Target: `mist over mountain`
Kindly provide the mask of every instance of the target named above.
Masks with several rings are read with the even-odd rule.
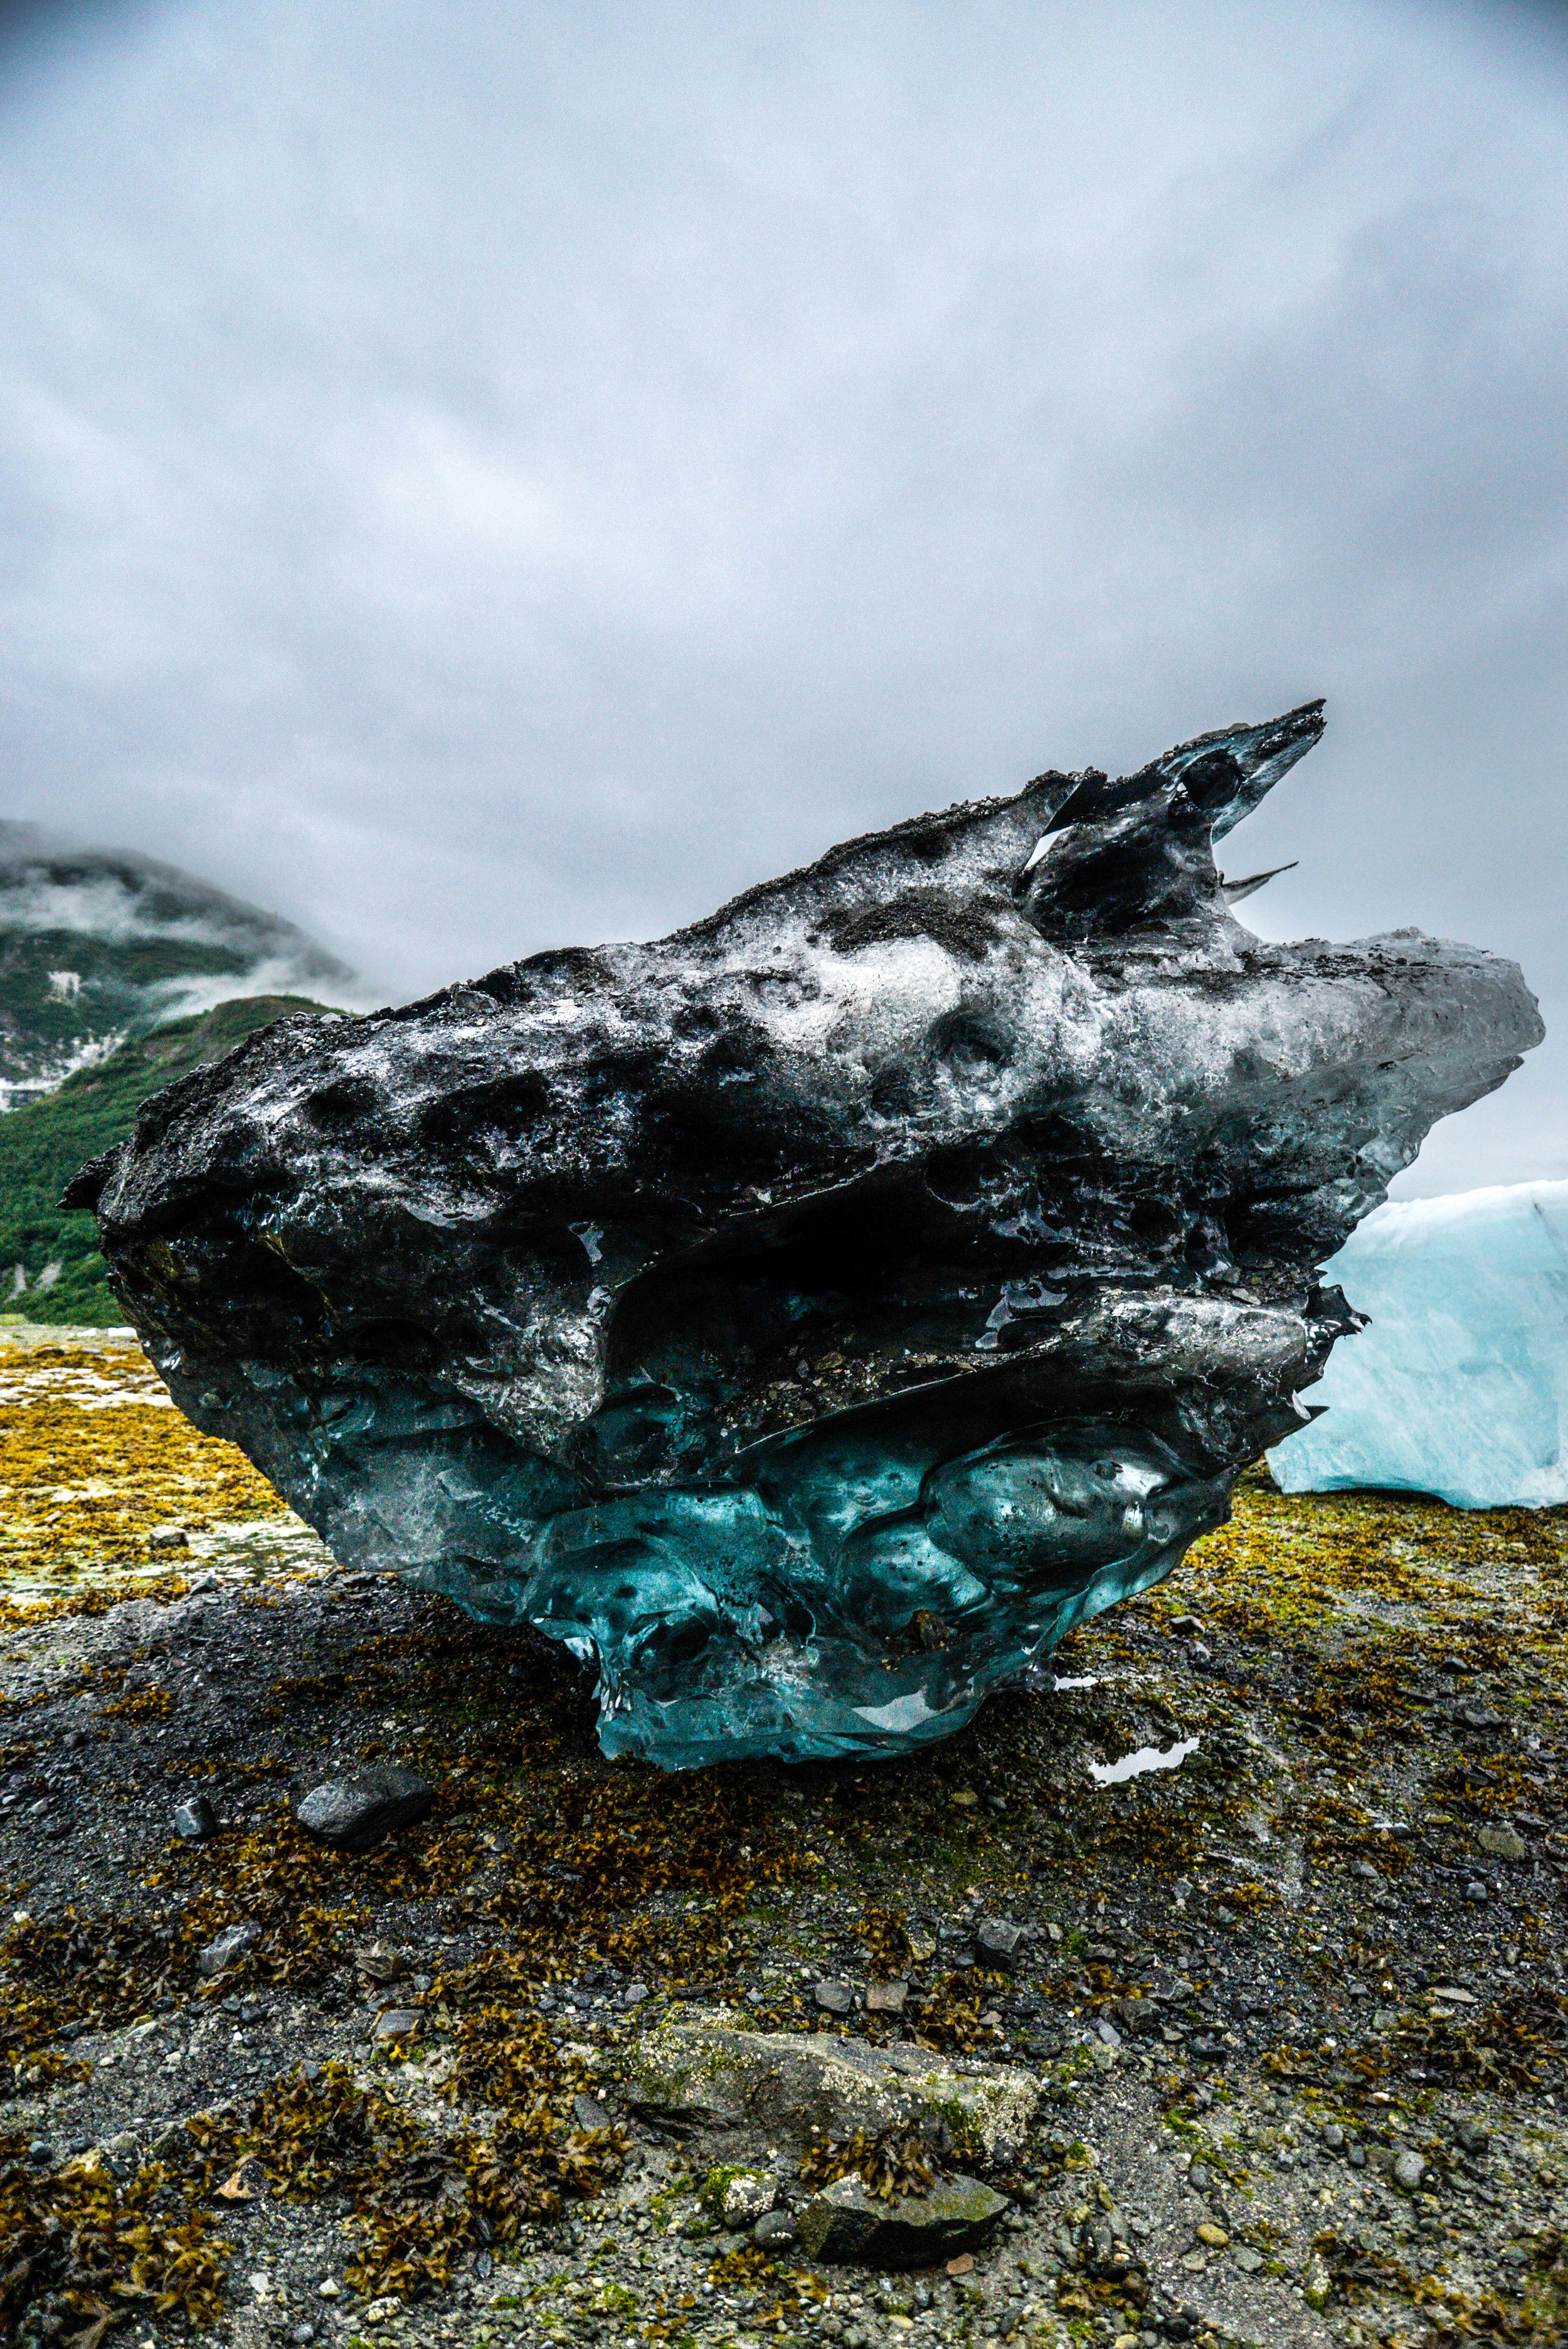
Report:
[[[292,924],[168,864],[131,852],[81,846],[32,825],[0,822],[0,1112],[53,1092],[73,1074],[102,1061],[129,1041],[237,998],[305,996],[328,1002],[343,1000],[355,974]]]

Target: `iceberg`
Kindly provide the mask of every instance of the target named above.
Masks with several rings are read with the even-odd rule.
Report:
[[[1010,797],[963,804],[850,843],[658,942],[550,951],[371,1017],[289,1018],[144,1103],[129,1141],[76,1176],[68,1201],[94,1210],[112,1286],[181,1409],[246,1452],[346,1564],[393,1570],[490,1621],[529,1625],[596,1671],[602,1744],[675,1769],[739,1756],[897,1753],[954,1732],[995,1688],[1051,1685],[1050,1651],[1075,1624],[1168,1575],[1194,1537],[1224,1519],[1235,1475],[1306,1416],[1300,1399],[1356,1317],[1316,1275],[1437,1119],[1499,1085],[1542,1033],[1533,1000],[1512,964],[1408,930],[1349,945],[1264,942],[1232,910],[1267,875],[1226,882],[1212,852],[1322,734],[1317,703],[1185,741],[1130,776],[1047,771]]]
[[[1568,1503],[1568,1181],[1541,1181],[1383,1206],[1359,1225],[1324,1271],[1370,1325],[1336,1348],[1312,1398],[1325,1413],[1267,1454],[1274,1478],[1286,1493],[1376,1486],[1432,1494],[1463,1508]]]

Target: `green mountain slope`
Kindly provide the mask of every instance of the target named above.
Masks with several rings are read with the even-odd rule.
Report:
[[[353,975],[291,924],[174,868],[130,852],[78,847],[26,824],[0,822],[0,1111],[12,1110],[53,1090],[74,1071],[99,1063],[122,1041],[243,995],[341,995]]]
[[[308,999],[281,995],[231,1000],[128,1041],[96,1065],[80,1070],[49,1095],[0,1117],[0,1305],[25,1320],[109,1327],[123,1318],[107,1285],[92,1216],[61,1211],[57,1202],[76,1168],[113,1146],[131,1130],[138,1106],[150,1094],[199,1065],[220,1059],[252,1032],[288,1014],[326,1009]]]

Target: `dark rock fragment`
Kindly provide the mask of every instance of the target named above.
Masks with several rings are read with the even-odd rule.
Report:
[[[776,2209],[763,2213],[757,2220],[751,2230],[751,2239],[758,2248],[769,2252],[788,2251],[798,2239],[798,2227],[795,2216],[787,2209]]]
[[[796,2231],[800,2248],[810,2257],[825,2263],[863,2265],[886,2271],[926,2268],[984,2245],[1009,2208],[1006,2199],[979,2181],[956,2173],[939,2181],[924,2197],[898,2196],[886,2202],[870,2194],[858,2174],[841,2180],[814,2196],[796,2216]]]
[[[298,1824],[315,1839],[355,1854],[367,1852],[396,1830],[427,1816],[434,1801],[434,1788],[411,1769],[379,1764],[316,1787],[300,1802],[296,1814]]]
[[[407,2037],[417,2032],[423,2019],[421,2011],[414,2008],[387,2008],[377,2014],[372,2027],[372,2038],[378,2041]]]
[[[1006,1920],[993,1917],[983,1920],[975,1934],[977,1957],[982,1964],[1005,1971],[1012,1971],[1021,1960],[1022,1929]]]
[[[219,1832],[219,1821],[209,1798],[204,1794],[197,1794],[179,1805],[174,1812],[173,1822],[176,1831],[181,1837],[195,1840],[209,1839]]]

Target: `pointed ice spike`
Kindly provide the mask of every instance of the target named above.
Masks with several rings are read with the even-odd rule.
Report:
[[[1292,860],[1286,864],[1232,882],[1221,874],[1221,891],[1228,905],[1235,905],[1261,890],[1269,881],[1284,873],[1297,868],[1300,860]]]
[[[1072,824],[1104,822],[1125,810],[1162,800],[1174,809],[1179,802],[1209,812],[1211,837],[1222,836],[1255,808],[1284,774],[1318,740],[1324,730],[1324,702],[1318,698],[1268,722],[1220,728],[1178,746],[1131,776],[1109,780],[1095,773],[1086,777],[1056,812],[1047,829],[1057,832]]]

